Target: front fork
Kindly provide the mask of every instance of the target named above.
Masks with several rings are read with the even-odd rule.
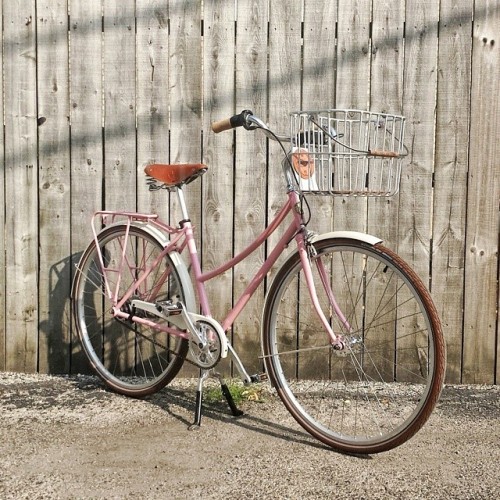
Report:
[[[351,331],[351,327],[347,319],[340,308],[335,298],[325,266],[322,259],[318,254],[316,249],[310,241],[311,235],[296,235],[299,254],[301,261],[304,274],[312,303],[315,310],[329,337],[330,343],[335,350],[343,350],[345,346],[344,336],[335,334],[329,321],[326,317],[319,301],[312,272],[312,263],[314,262],[318,271],[319,277],[333,311],[346,331]]]

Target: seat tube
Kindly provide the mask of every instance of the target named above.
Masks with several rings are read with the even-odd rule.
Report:
[[[183,189],[180,185],[176,189],[179,202],[181,209],[182,214],[182,218],[185,220],[189,220],[189,217],[185,200]]]
[[[185,233],[187,242],[187,246],[194,276],[195,284],[203,314],[211,316],[208,299],[204,285],[201,279],[201,267],[200,263],[192,226],[189,216],[182,187],[177,187],[177,193],[183,219],[180,223],[185,229]]]

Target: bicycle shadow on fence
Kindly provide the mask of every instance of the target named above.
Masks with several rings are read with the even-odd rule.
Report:
[[[46,284],[47,289],[46,310],[42,312],[42,316],[39,324],[40,368],[48,373],[55,374],[79,373],[86,374],[92,373],[89,365],[73,332],[70,295],[72,278],[74,274],[75,266],[79,261],[83,252],[77,252],[66,257],[57,262],[53,263],[47,271]]]

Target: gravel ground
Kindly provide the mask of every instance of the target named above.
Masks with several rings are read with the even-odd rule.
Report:
[[[188,431],[194,407],[194,381],[181,378],[164,390],[144,400],[132,400],[106,391],[97,378],[86,376],[59,377],[43,375],[0,373],[0,499],[142,498],[155,499],[227,498],[248,499],[306,499],[337,498],[350,499],[500,499],[500,386],[447,386],[439,404],[427,424],[412,440],[395,450],[367,457],[346,456],[328,449],[308,436],[288,416],[280,402],[268,394],[259,401],[244,401],[245,416],[237,418],[231,417],[225,405],[217,402],[206,403],[201,429]]]

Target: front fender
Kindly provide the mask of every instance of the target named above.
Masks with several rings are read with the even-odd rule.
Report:
[[[364,242],[369,244],[373,246],[382,242],[380,238],[367,234],[359,232],[351,231],[336,231],[315,235],[310,238],[310,242],[314,243],[328,239],[352,239]]]

